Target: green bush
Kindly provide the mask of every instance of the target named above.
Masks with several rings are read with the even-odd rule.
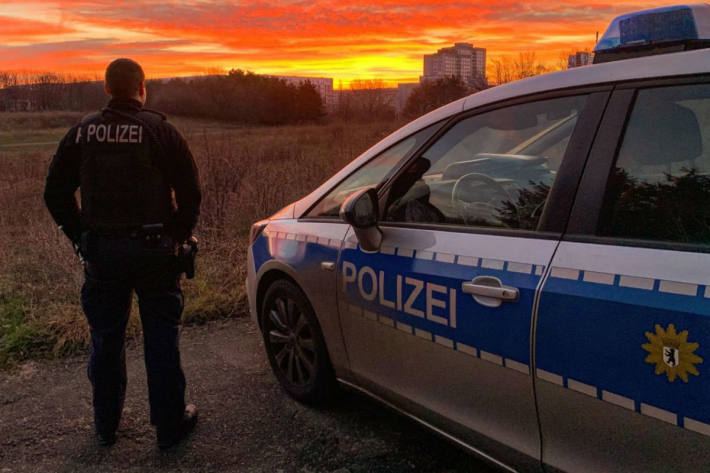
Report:
[[[46,334],[28,319],[25,312],[26,302],[23,297],[16,295],[0,294],[0,367],[5,367],[21,361],[47,353],[52,349]]]

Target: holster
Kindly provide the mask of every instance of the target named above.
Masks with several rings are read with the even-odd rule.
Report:
[[[198,249],[198,241],[196,237],[192,236],[178,247],[178,254],[177,258],[178,262],[178,272],[184,272],[187,279],[193,279],[195,275],[195,262]]]
[[[95,247],[95,239],[93,239],[91,234],[87,230],[81,233],[79,241],[73,244],[75,251],[80,258],[84,260],[93,259],[96,252]]]

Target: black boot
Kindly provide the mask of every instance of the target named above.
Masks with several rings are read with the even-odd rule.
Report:
[[[99,445],[108,447],[113,445],[116,441],[116,436],[115,432],[109,431],[104,432],[97,430],[96,435]]]
[[[198,417],[196,406],[192,404],[188,404],[185,408],[183,417],[177,427],[157,426],[157,444],[160,449],[167,449],[179,443],[196,425]]]
[[[98,443],[102,446],[112,446],[116,441],[116,430],[119,422],[112,420],[107,422],[101,419],[95,414],[94,420],[95,432]]]

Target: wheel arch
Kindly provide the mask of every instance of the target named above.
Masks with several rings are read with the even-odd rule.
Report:
[[[320,313],[313,302],[313,299],[300,280],[298,271],[283,261],[273,259],[263,264],[259,269],[255,278],[256,284],[254,295],[257,325],[261,332],[261,312],[266,293],[272,284],[280,280],[287,280],[294,284],[302,293],[314,310],[314,314],[322,334],[330,362],[334,369],[339,370],[349,366],[340,328],[340,320],[330,322]]]
[[[261,329],[261,310],[266,292],[273,283],[279,280],[288,280],[301,290],[307,299],[309,299],[307,295],[301,286],[292,275],[289,274],[281,268],[265,268],[264,272],[259,279],[256,295],[257,323]]]

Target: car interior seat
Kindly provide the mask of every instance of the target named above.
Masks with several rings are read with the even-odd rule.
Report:
[[[695,113],[688,108],[671,101],[659,101],[642,105],[634,110],[628,125],[625,139],[617,160],[617,167],[625,169],[631,176],[650,182],[658,182],[666,180],[666,175],[679,170],[673,163],[688,162],[687,169],[695,168],[695,160],[702,155],[703,150],[701,130]]]

